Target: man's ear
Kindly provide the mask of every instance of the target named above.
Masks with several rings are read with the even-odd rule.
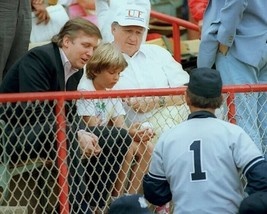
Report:
[[[62,42],[62,46],[68,48],[69,46],[70,40],[69,36],[65,35],[63,38]]]
[[[116,29],[116,23],[112,23],[111,28],[111,32],[114,36],[114,33]]]
[[[187,91],[185,91],[185,96],[184,94],[186,103],[189,107],[191,104],[191,102],[187,94]]]

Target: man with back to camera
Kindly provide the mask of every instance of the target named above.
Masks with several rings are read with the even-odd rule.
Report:
[[[154,150],[148,174],[144,176],[143,185],[145,198],[151,203],[157,205],[162,205],[172,199],[174,204],[174,213],[192,214],[207,213],[216,213],[220,214],[233,213],[238,213],[238,209],[241,202],[245,195],[244,189],[240,177],[240,172],[246,177],[247,181],[246,191],[249,195],[259,191],[267,191],[267,163],[260,151],[255,144],[244,130],[238,126],[216,118],[214,114],[216,108],[220,107],[223,100],[222,93],[222,81],[218,71],[210,68],[198,68],[191,71],[188,87],[185,93],[185,98],[191,112],[187,120],[181,123],[172,129],[162,134]]]

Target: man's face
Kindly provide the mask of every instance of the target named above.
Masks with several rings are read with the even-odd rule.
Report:
[[[112,31],[114,38],[114,43],[120,48],[121,52],[126,54],[130,56],[133,56],[139,49],[142,42],[143,36],[145,30],[143,27],[135,26],[121,26],[117,24],[113,24],[112,27]]]
[[[63,44],[62,48],[66,56],[70,62],[72,66],[72,68],[79,69],[83,68],[85,64],[89,61],[92,55],[94,50],[97,46],[99,44],[100,40],[97,36],[91,36],[86,34],[82,32],[79,32],[76,38],[72,39],[68,36],[63,37]]]

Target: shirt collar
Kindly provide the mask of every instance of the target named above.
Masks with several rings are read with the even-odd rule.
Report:
[[[127,59],[132,59],[136,57],[141,54],[143,54],[144,57],[146,57],[145,53],[144,52],[142,46],[143,46],[142,43],[139,49],[134,55],[130,57],[130,56],[124,53],[123,54],[126,60]]]
[[[188,121],[189,119],[200,118],[206,118],[210,117],[212,118],[216,118],[216,116],[212,113],[208,111],[204,111],[204,110],[202,111],[198,111],[191,113],[188,117]]]
[[[61,58],[64,69],[65,82],[65,86],[66,85],[68,78],[78,71],[78,69],[76,69],[72,68],[71,64],[64,52],[62,48],[59,48]]]

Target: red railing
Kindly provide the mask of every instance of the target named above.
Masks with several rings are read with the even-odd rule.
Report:
[[[59,176],[58,180],[60,192],[59,194],[60,210],[60,214],[68,214],[69,212],[68,196],[69,190],[67,179],[68,174],[67,157],[67,152],[65,126],[66,126],[65,115],[64,100],[76,100],[82,98],[90,99],[99,98],[133,97],[148,96],[159,96],[180,95],[184,94],[186,87],[178,87],[180,88],[165,89],[167,88],[157,89],[153,89],[125,90],[101,91],[87,92],[83,91],[53,92],[27,93],[5,94],[0,94],[0,103],[13,102],[38,101],[51,100],[57,100],[56,112],[57,118],[57,136],[58,156]],[[227,86],[223,88],[223,92],[228,94],[227,100],[228,112],[228,117],[230,122],[235,123],[234,114],[235,116],[234,95],[235,93],[256,92],[267,92],[267,84],[263,84],[261,85],[243,85]]]
[[[179,62],[181,61],[181,55],[180,36],[180,26],[185,28],[197,31],[199,31],[199,26],[188,21],[182,19],[158,12],[152,10],[150,14],[150,16],[159,20],[164,21],[172,25],[172,32],[173,46],[174,50],[173,51],[175,60]]]

